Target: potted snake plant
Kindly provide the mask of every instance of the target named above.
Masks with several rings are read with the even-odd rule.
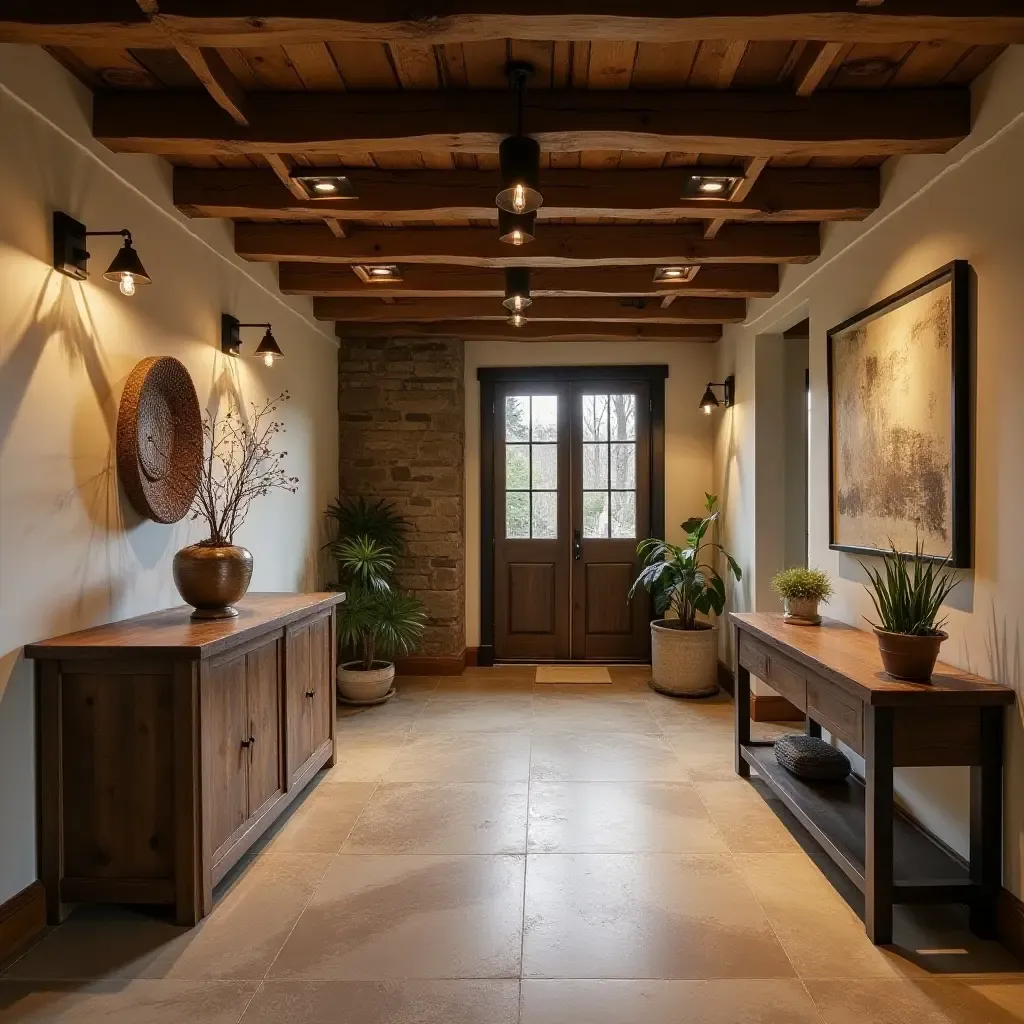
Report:
[[[707,539],[708,532],[718,520],[717,497],[706,493],[705,516],[688,519],[681,525],[687,536],[685,545],[677,546],[661,539],[649,538],[640,543],[637,549],[645,564],[630,592],[630,600],[640,586],[652,595],[656,611],[665,617],[652,621],[652,687],[660,692],[679,697],[701,697],[716,694],[718,686],[718,641],[716,625],[697,616],[721,615],[726,599],[725,582],[711,561],[716,550],[725,558],[728,572],[740,581],[742,573],[734,558],[718,544]]]

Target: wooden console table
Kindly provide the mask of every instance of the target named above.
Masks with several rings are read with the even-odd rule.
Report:
[[[174,904],[178,923],[194,924],[212,909],[212,889],[324,765],[334,765],[335,609],[344,594],[247,594],[236,618],[193,622],[184,606],[27,645],[26,656],[37,660],[39,835],[39,874],[46,891],[48,920],[58,924],[75,902]]]
[[[1015,702],[1015,691],[940,663],[929,685],[897,681],[884,674],[873,634],[827,619],[821,627],[787,625],[779,614],[731,613],[735,643],[735,750],[737,775],[749,778],[751,766],[864,894],[866,931],[875,944],[891,943],[893,903],[967,903],[972,927],[980,935],[994,935],[996,899],[1001,881],[1003,708]],[[808,733],[819,736],[823,728],[865,757],[866,781],[852,777],[841,783],[810,783],[797,778],[778,765],[771,742],[750,741],[750,675],[762,679],[806,714]],[[942,765],[971,766],[970,859],[967,865],[893,806],[893,767]]]

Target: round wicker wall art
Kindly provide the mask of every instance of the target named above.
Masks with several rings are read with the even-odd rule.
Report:
[[[120,402],[117,425],[117,458],[118,474],[131,505],[142,516],[164,524],[177,522],[187,514],[198,487],[203,451],[202,421],[197,395],[191,377],[183,364],[172,357],[151,357],[138,362],[129,377]]]

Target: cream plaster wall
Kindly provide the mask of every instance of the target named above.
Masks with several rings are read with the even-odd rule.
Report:
[[[747,400],[758,385],[742,378],[758,363],[759,348],[773,345],[771,335],[810,315],[811,406],[809,508],[810,561],[835,577],[837,593],[828,610],[835,617],[860,625],[871,609],[856,560],[828,548],[828,453],[825,330],[954,258],[969,260],[976,276],[975,312],[974,565],[948,606],[950,640],[944,646],[942,658],[1022,690],[1021,629],[1024,612],[1024,553],[1019,526],[1024,495],[1024,464],[1019,453],[1024,432],[1024,344],[1020,341],[1024,317],[1024,198],[1018,186],[1024,159],[1024,48],[1014,47],[975,86],[975,127],[970,138],[945,157],[908,157],[885,166],[882,208],[863,225],[842,225],[827,232],[822,260],[787,272],[778,298],[752,304],[747,323],[730,330],[719,349],[719,374],[735,368]],[[757,477],[754,454],[774,429],[770,412],[745,401],[723,421],[715,445],[717,486],[729,493],[728,542],[759,567],[769,556],[759,548],[763,528],[749,514],[765,481]],[[898,772],[899,796],[924,822],[961,853],[967,853],[967,769],[917,769]],[[1007,714],[1005,884],[1019,895],[1024,891],[1024,729],[1019,708]],[[737,607],[759,607],[761,587],[738,594]]]
[[[714,379],[715,345],[662,342],[652,343],[563,343],[549,344],[473,341],[466,343],[465,357],[466,367],[466,596],[467,646],[479,645],[480,627],[480,393],[477,371],[479,367],[519,366],[621,365],[666,364],[669,368],[666,390],[666,521],[668,539],[677,543],[684,539],[679,524],[702,510],[705,491],[711,490],[713,416],[708,417],[699,410],[698,403],[708,381]]]
[[[254,590],[296,590],[316,585],[320,511],[335,492],[337,479],[336,344],[327,327],[311,320],[309,302],[287,302],[279,295],[272,270],[245,266],[233,256],[229,229],[219,223],[188,225],[170,206],[170,168],[152,157],[109,155],[90,139],[90,94],[40,50],[2,45],[0,54],[0,391],[0,902],[36,879],[32,667],[20,655],[23,644],[61,632],[181,603],[171,581],[170,560],[177,548],[202,537],[198,524],[159,525],[142,519],[123,501],[113,468],[113,444],[118,403],[126,377],[141,357],[172,354],[190,368],[203,408],[216,408],[233,392],[254,402],[287,387],[293,397],[283,411],[288,468],[301,479],[298,495],[276,494],[257,504],[237,539],[255,553]],[[51,214],[61,208],[96,229],[129,227],[154,283],[127,300],[101,276],[119,243],[117,239],[90,239],[92,278],[76,283],[51,269]],[[247,321],[271,321],[286,358],[271,371],[251,359],[230,360],[219,352],[220,312],[232,312]],[[258,343],[259,331],[246,333],[244,352]]]

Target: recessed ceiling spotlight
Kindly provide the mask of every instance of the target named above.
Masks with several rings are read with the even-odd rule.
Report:
[[[894,72],[899,66],[897,62],[886,58],[862,58],[844,62],[839,69],[845,75],[858,78],[875,77]]]
[[[502,242],[514,245],[522,245],[533,241],[536,235],[536,213],[518,214],[510,213],[505,210],[499,210],[498,216],[499,230],[499,237]]]
[[[701,168],[685,173],[682,196],[692,198],[721,199],[729,198],[743,179],[745,175],[743,170],[738,168],[713,169]]]
[[[365,265],[357,264],[352,267],[355,274],[366,283],[392,283],[403,281],[399,265],[371,264]]]
[[[323,199],[356,199],[357,197],[350,181],[345,175],[333,172],[321,173],[305,167],[301,172],[294,172],[290,175],[291,179],[298,184],[307,197],[312,200]]]
[[[699,270],[699,265],[677,265],[675,266],[662,266],[655,269],[653,280],[656,284],[684,283],[692,280]]]

